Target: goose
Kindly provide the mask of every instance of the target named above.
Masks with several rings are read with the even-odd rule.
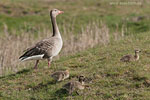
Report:
[[[84,77],[82,76],[80,76],[78,80],[79,81],[71,81],[65,84],[63,87],[65,89],[70,93],[68,94],[71,94],[76,90],[78,89],[81,90],[85,89],[85,87],[89,87],[88,86],[84,84]]]
[[[35,69],[37,69],[37,66],[39,62],[39,60],[46,59],[48,60],[48,64],[49,68],[52,61],[52,58],[57,55],[59,55],[57,54],[61,51],[63,44],[62,38],[57,25],[56,20],[56,16],[63,13],[64,12],[57,9],[54,9],[50,11],[50,16],[52,24],[53,32],[52,36],[41,41],[37,43],[33,46],[25,50],[25,53],[19,57],[19,60],[22,61],[32,60],[36,60],[36,62],[34,68]]]
[[[126,62],[135,61],[139,60],[139,53],[142,51],[138,50],[135,50],[135,55],[126,55],[124,56],[120,59],[122,62]]]
[[[64,70],[66,71],[57,71],[51,74],[51,77],[55,80],[59,82],[60,81],[62,81],[68,78],[69,78],[69,70]]]

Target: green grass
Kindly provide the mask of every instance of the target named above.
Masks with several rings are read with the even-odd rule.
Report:
[[[61,1],[45,2],[48,0],[1,0],[0,3],[0,34],[4,34],[3,25],[5,23],[8,27],[8,32],[11,34],[14,30],[18,34],[25,33],[32,30],[35,35],[39,29],[45,29],[49,30],[50,25],[49,18],[49,10],[53,8],[57,8],[65,11],[65,13],[57,17],[58,24],[62,32],[64,26],[66,26],[70,32],[77,34],[81,31],[81,28],[85,27],[89,23],[95,22],[98,23],[102,20],[109,27],[110,33],[116,30],[116,25],[118,25],[120,31],[123,25],[127,28],[127,32],[125,38],[121,40],[116,42],[112,41],[111,43],[106,46],[99,45],[96,47],[73,55],[69,55],[65,57],[61,57],[60,59],[53,62],[50,68],[47,67],[47,62],[45,61],[40,63],[39,68],[36,70],[30,69],[33,65],[26,67],[29,69],[24,69],[16,73],[7,75],[0,77],[0,99],[5,100],[54,100],[58,99],[65,100],[69,97],[66,91],[62,89],[62,86],[73,78],[79,75],[84,75],[88,79],[92,81],[86,83],[91,87],[79,92],[80,96],[74,93],[72,99],[79,100],[105,100],[109,99],[120,100],[138,100],[142,99],[146,100],[150,99],[150,83],[146,82],[150,80],[150,68],[149,63],[150,53],[150,49],[149,45],[150,41],[150,34],[149,30],[150,24],[149,15],[150,11],[149,3],[144,3],[143,7],[141,6],[111,6],[109,0],[76,0]],[[50,76],[50,74],[54,71],[64,69],[70,69],[70,79],[55,84]],[[120,62],[120,58],[124,55],[129,53],[133,54],[135,49],[139,48],[142,52],[139,61],[127,63]],[[144,19],[137,21],[133,21],[134,17],[145,16]]]
[[[71,78],[75,77],[79,75],[83,75],[92,81],[86,84],[90,85],[90,89],[86,89],[82,91],[79,91],[80,96],[73,92],[73,99],[78,100],[83,100],[83,98],[87,100],[92,100],[90,99],[99,100],[109,99],[120,100],[137,100],[142,99],[146,100],[150,99],[150,83],[147,83],[147,80],[150,80],[150,71],[149,62],[150,52],[149,47],[150,39],[149,32],[147,33],[143,33],[135,35],[128,36],[124,39],[120,41],[110,43],[107,47],[99,46],[95,47],[95,48],[72,55],[73,56],[62,57],[58,60],[53,62],[50,68],[47,67],[47,62],[40,63],[39,68],[36,70],[29,69],[25,69],[15,74],[4,76],[0,78],[0,98],[6,100],[4,99],[15,100],[54,100],[58,99],[65,100],[69,97],[66,91],[62,89],[62,85],[71,80]],[[70,69],[70,78],[62,82],[54,83],[50,75],[54,71],[63,69]],[[134,54],[134,49],[140,48],[142,52],[140,55],[140,60],[138,61],[127,63],[120,62],[121,57],[126,54]]]
[[[20,0],[14,0],[10,1],[6,0],[2,0],[0,10],[2,13],[0,16],[0,34],[3,34],[3,25],[5,22],[7,26],[10,33],[14,30],[17,31],[16,34],[21,34],[20,30],[24,30],[24,23],[26,23],[30,25],[30,27],[36,27],[34,28],[40,27],[41,29],[45,28],[47,29],[51,29],[47,26],[50,26],[49,17],[49,10],[55,8],[57,8],[61,10],[64,10],[65,13],[57,18],[60,29],[63,30],[63,26],[68,25],[67,27],[71,31],[70,27],[74,27],[74,33],[77,34],[81,31],[81,28],[86,26],[89,23],[102,21],[108,25],[111,31],[115,31],[116,29],[116,25],[119,25],[120,30],[123,25],[127,27],[130,32],[131,33],[127,33],[127,34],[143,32],[149,31],[150,22],[148,13],[150,13],[148,9],[149,9],[149,3],[143,3],[143,6],[136,6],[138,5],[129,6],[127,5],[125,6],[110,5],[110,1],[98,0],[90,1],[92,0],[85,0],[79,1],[81,0],[72,1],[74,0],[62,1],[49,1],[49,2],[45,0],[26,0],[28,1]],[[146,18],[145,18],[140,21],[134,22],[131,20],[125,20],[127,19],[131,19],[135,17],[139,17],[140,16],[146,16]],[[119,1],[121,0],[116,0]]]

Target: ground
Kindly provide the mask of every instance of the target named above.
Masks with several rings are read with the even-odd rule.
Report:
[[[0,80],[0,99],[5,100],[64,100],[68,99],[81,100],[85,99],[86,100],[146,100],[150,99],[150,40],[150,34],[149,30],[150,25],[149,6],[150,1],[141,1],[143,5],[111,5],[109,1],[99,0],[75,0],[29,0],[1,0],[0,3],[0,40],[3,41],[4,33],[9,33],[5,36],[9,36],[14,35],[10,39],[18,38],[20,36],[26,36],[23,34],[32,33],[36,37],[31,39],[37,39],[36,34],[40,33],[39,30],[50,30],[49,13],[48,15],[49,10],[53,8],[57,8],[64,11],[65,13],[59,16],[57,21],[64,38],[65,37],[64,30],[67,26],[67,32],[68,36],[72,36],[68,33],[77,34],[77,35],[90,23],[101,23],[101,21],[107,25],[109,29],[110,38],[109,43],[105,45],[99,44],[92,48],[89,48],[74,54],[69,54],[62,56],[57,60],[53,61],[50,67],[47,66],[47,61],[41,61],[37,70],[32,69],[34,63],[29,63],[28,66],[18,66],[19,71],[15,72],[8,72],[1,75]],[[90,87],[83,90],[78,90],[79,95],[74,92],[72,96],[69,96],[67,92],[61,87],[66,83],[72,80],[76,80],[76,77],[80,75],[85,76],[87,80],[86,83]],[[64,81],[55,83],[50,76],[52,72],[67,69],[70,71],[70,78]],[[127,63],[121,62],[120,59],[123,55],[128,54],[134,54],[135,49],[141,49],[140,57],[139,61],[135,61]],[[114,39],[114,31],[120,33],[122,27],[125,28],[124,32],[122,37],[118,39]],[[21,52],[20,48],[19,50],[14,52]],[[4,47],[5,42],[1,44]],[[9,65],[8,68],[12,69]],[[117,2],[122,0],[116,0]],[[0,62],[1,60],[1,54],[0,56]],[[25,40],[22,42],[26,42]],[[8,42],[8,44],[12,44]]]
[[[105,47],[101,46],[98,46],[92,49],[87,50],[67,57],[62,57],[58,60],[53,62],[50,68],[47,67],[46,63],[42,62],[37,70],[29,69],[25,69],[15,74],[7,75],[9,76],[4,76],[0,78],[0,98],[2,99],[17,100],[15,99],[22,100],[47,100],[63,99],[72,98],[76,100],[80,100],[84,99],[89,100],[94,99],[96,100],[113,99],[117,100],[150,99],[150,72],[149,59],[150,55],[149,44],[150,40],[148,34],[150,33],[141,33],[141,34],[134,36],[127,37],[119,42],[114,42]],[[86,82],[90,87],[80,91],[78,96],[75,92],[71,98],[63,88],[62,90],[62,86],[74,78],[79,75],[84,75],[88,81]],[[63,70],[68,68],[70,72],[70,78],[62,82],[55,83],[50,76],[51,73],[57,70]],[[134,49],[138,49],[136,48],[141,49],[140,60],[138,61],[126,63],[120,61],[121,57],[126,54],[134,54]]]

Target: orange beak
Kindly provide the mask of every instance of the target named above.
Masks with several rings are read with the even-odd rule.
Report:
[[[65,13],[63,11],[59,11],[58,15],[59,14]]]

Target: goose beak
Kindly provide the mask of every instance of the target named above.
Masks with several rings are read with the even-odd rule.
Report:
[[[59,11],[58,15],[59,14],[65,13],[63,11]]]

